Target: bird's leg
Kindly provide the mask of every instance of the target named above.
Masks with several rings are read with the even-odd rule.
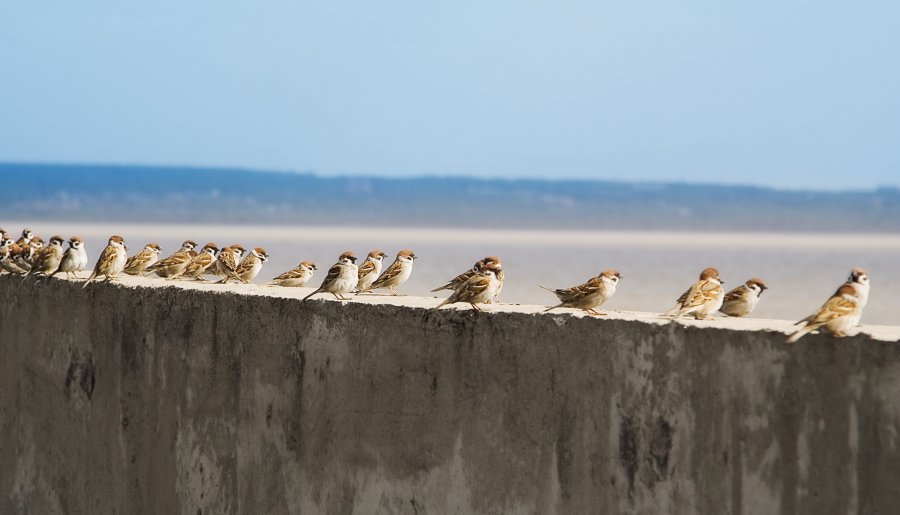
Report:
[[[480,308],[479,308],[477,304],[473,303],[471,305],[474,309],[475,310],[479,312],[484,311]]]

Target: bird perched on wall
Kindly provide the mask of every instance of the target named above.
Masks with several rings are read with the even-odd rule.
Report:
[[[416,256],[411,250],[401,250],[397,255],[394,262],[377,278],[370,288],[373,289],[388,288],[393,296],[401,295],[393,289],[398,287],[406,282],[410,276]]]
[[[146,272],[148,268],[152,266],[159,261],[159,256],[162,249],[157,243],[148,243],[139,253],[131,257],[127,260],[124,272],[130,275],[142,275]]]
[[[244,258],[235,270],[235,274],[244,284],[251,283],[261,270],[263,263],[268,261],[268,255],[263,248],[258,247],[251,250],[249,254]],[[223,281],[227,284],[228,276]]]
[[[595,308],[601,305],[611,298],[615,293],[621,274],[613,269],[607,269],[597,276],[580,285],[569,288],[552,290],[542,286],[541,287],[555,294],[562,303],[548,308],[544,312],[561,307],[565,307],[581,309],[592,315],[605,315],[605,313],[597,312]]]
[[[864,308],[867,303],[870,288],[869,277],[866,271],[860,268],[854,268],[846,282],[829,298],[823,306],[813,314],[795,324],[802,326],[787,338],[787,343],[794,343],[807,333],[823,328],[836,337],[845,337],[848,331],[858,325]]]
[[[23,229],[21,236],[14,242],[20,247],[28,246],[31,242],[34,237],[34,233],[29,229],[25,228],[27,229]]]
[[[381,250],[373,250],[368,254],[366,259],[363,264],[358,267],[358,274],[357,293],[368,292],[371,286],[379,276],[381,272],[383,264],[383,259],[388,255]]]
[[[107,281],[114,279],[117,275],[123,271],[127,260],[127,254],[124,239],[118,235],[112,235],[96,263],[93,271],[82,287],[85,287],[97,277],[104,276]]]
[[[330,293],[340,300],[348,300],[343,295],[351,292],[358,282],[358,268],[355,262],[357,259],[351,251],[345,251],[339,257],[338,262],[331,267],[328,272],[320,287],[305,297],[304,301],[318,293]]]
[[[31,269],[40,252],[44,247],[43,239],[38,236],[34,236],[27,245],[19,245],[19,252],[14,257],[16,264],[21,268],[27,272]]]
[[[505,278],[505,273],[500,258],[496,256],[487,256],[482,261],[496,264],[496,276],[499,283],[495,295],[487,302],[490,303],[499,302],[499,297],[503,289]]]
[[[448,290],[455,291],[469,279],[474,275],[477,274],[484,265],[493,263],[501,267],[502,271],[502,265],[499,258],[495,256],[488,256],[476,262],[473,267],[450,280],[444,285],[434,289],[430,292],[436,292],[444,290]]]
[[[245,249],[240,245],[236,244],[221,250],[217,256],[216,265],[216,275],[223,278],[218,283],[225,283],[232,278],[240,280],[236,273],[236,270],[240,263]]]
[[[697,319],[705,319],[717,311],[722,306],[724,299],[724,291],[722,287],[723,282],[717,269],[711,267],[703,270],[698,281],[677,300],[677,305],[663,316],[667,317],[672,316],[675,320],[686,315],[690,315]]]
[[[448,298],[439,304],[435,309],[438,309],[446,305],[461,302],[469,303],[476,311],[481,311],[477,304],[484,303],[488,303],[495,295],[500,283],[497,278],[497,274],[500,268],[498,264],[494,263],[487,263],[480,267],[479,271],[475,273],[470,277]]]
[[[69,241],[69,247],[64,253],[57,271],[53,274],[54,276],[58,273],[66,273],[67,278],[71,278],[76,276],[77,272],[84,271],[88,264],[88,258],[84,244],[82,239],[77,236],[72,236]]]
[[[173,254],[165,258],[146,268],[146,272],[150,273],[154,273],[161,277],[172,279],[176,278],[182,274],[192,260],[192,253],[197,244],[190,240],[185,240],[180,249]]]
[[[16,263],[15,256],[22,250],[19,246],[15,244],[11,237],[7,235],[0,243],[0,268],[5,271],[11,274],[22,274],[28,271],[23,269]]]
[[[763,292],[768,288],[762,280],[757,278],[752,278],[727,293],[724,298],[723,304],[719,311],[729,316],[736,317],[743,317],[748,315],[754,310],[758,303]]]
[[[213,243],[207,243],[201,250],[190,262],[183,273],[178,277],[186,279],[205,280],[202,276],[207,273],[208,269],[214,265],[216,261],[216,255],[220,249]]]
[[[35,259],[34,264],[26,277],[35,275],[52,276],[58,269],[64,253],[63,246],[64,239],[59,236],[53,236],[50,240],[48,246],[42,249]]]
[[[294,268],[275,277],[268,285],[273,286],[275,285],[287,287],[303,287],[312,277],[315,270],[318,270],[314,262],[310,261],[302,261]]]

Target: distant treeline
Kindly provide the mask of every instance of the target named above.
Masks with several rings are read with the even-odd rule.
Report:
[[[321,177],[310,174],[181,167],[21,164],[0,164],[0,219],[38,219],[99,221],[276,224],[387,225],[509,227],[600,229],[679,229],[891,232],[900,231],[900,190],[890,187],[867,192],[803,192],[739,186],[587,181],[510,180],[430,177],[403,179],[356,177]]]

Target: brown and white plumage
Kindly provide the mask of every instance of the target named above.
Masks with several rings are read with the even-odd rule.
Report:
[[[26,271],[30,271],[40,253],[44,247],[44,243],[42,238],[38,236],[33,236],[27,244],[18,245],[18,251],[14,254],[13,258],[16,264],[22,269]]]
[[[197,244],[190,240],[185,240],[180,249],[173,254],[165,258],[146,268],[146,272],[150,273],[154,273],[160,277],[172,279],[179,277],[185,270],[193,258],[192,253]]]
[[[719,311],[729,316],[736,317],[743,317],[749,315],[754,310],[758,303],[763,292],[768,288],[762,280],[757,278],[753,278],[748,280],[743,284],[726,293],[722,306]]]
[[[306,296],[303,300],[306,300],[318,293],[332,293],[338,300],[348,300],[343,295],[352,291],[355,286],[358,282],[358,270],[355,264],[356,258],[352,252],[346,251],[339,256],[338,262],[331,267],[322,283],[318,289]]]
[[[401,250],[397,255],[395,261],[371,284],[371,289],[388,288],[393,295],[401,295],[393,289],[406,282],[411,274],[414,261],[416,258],[415,254],[410,250]]]
[[[20,247],[24,247],[30,245],[33,238],[34,238],[34,234],[31,230],[26,228],[22,231],[21,235],[14,243]]]
[[[216,261],[216,256],[218,249],[214,243],[207,243],[195,257],[191,261],[179,278],[189,278],[206,281],[202,277],[210,267],[214,265]]]
[[[221,250],[217,256],[216,265],[217,275],[223,278],[218,283],[225,283],[232,278],[240,280],[236,273],[237,268],[240,264],[242,256],[244,252],[244,248],[240,245],[235,244]]]
[[[612,269],[604,270],[600,275],[589,279],[586,283],[570,288],[552,290],[543,286],[541,287],[554,293],[561,302],[557,305],[547,308],[545,312],[556,308],[565,307],[581,309],[593,315],[604,315],[594,309],[601,305],[614,295],[621,275],[618,271]]]
[[[64,253],[62,245],[64,241],[62,237],[58,236],[53,236],[50,240],[48,246],[44,248],[38,253],[33,265],[27,276],[39,275],[50,276],[54,274],[58,269]]]
[[[69,247],[64,253],[59,267],[53,275],[57,273],[65,273],[70,278],[75,277],[77,273],[85,270],[88,264],[88,256],[82,239],[76,235],[69,239]]]
[[[161,248],[157,243],[148,243],[139,253],[131,257],[127,260],[124,272],[130,275],[141,275],[151,266],[158,262]]]
[[[366,260],[358,268],[358,280],[356,288],[358,292],[365,292],[370,291],[371,286],[380,275],[383,264],[383,259],[388,255],[380,250],[372,250],[367,256]]]
[[[836,337],[846,336],[848,331],[858,325],[861,318],[863,309],[867,303],[870,288],[869,277],[866,271],[860,268],[854,268],[846,282],[813,314],[802,320],[798,321],[795,325],[801,325],[801,328],[787,338],[787,343],[794,343],[807,333],[823,328]]]
[[[439,304],[436,308],[440,308],[446,305],[461,302],[469,303],[474,309],[480,311],[478,304],[487,303],[494,297],[499,286],[499,280],[497,279],[498,265],[494,263],[489,263],[480,267],[479,271],[475,273],[448,298]]]
[[[111,280],[124,270],[127,259],[124,240],[120,235],[113,235],[109,240],[107,245],[102,252],[95,266],[93,271],[83,286],[84,288],[97,277],[104,276],[107,280]]]
[[[263,248],[258,247],[251,250],[249,254],[244,258],[235,270],[235,275],[244,283],[250,283],[258,274],[261,270],[263,263],[267,261],[269,256]],[[225,282],[229,279],[226,277]]]
[[[488,256],[478,261],[468,270],[458,275],[449,281],[444,285],[434,289],[430,292],[436,292],[444,290],[448,290],[455,291],[469,279],[480,271],[482,267],[488,264],[492,264],[502,265],[498,257],[494,256]],[[502,267],[499,272],[502,274]]]
[[[676,306],[663,316],[673,316],[674,320],[686,315],[690,315],[697,319],[705,319],[720,309],[724,300],[724,291],[722,287],[723,282],[717,269],[711,267],[703,270],[698,281],[692,285],[690,289],[679,297]]]
[[[15,244],[11,237],[6,236],[0,244],[0,269],[12,274],[22,274],[28,272],[17,264],[15,259],[16,255],[20,252],[21,248]]]
[[[318,270],[314,262],[310,261],[303,261],[296,267],[275,277],[268,285],[273,285],[288,287],[300,287],[305,286],[308,281],[312,278],[315,270]]]

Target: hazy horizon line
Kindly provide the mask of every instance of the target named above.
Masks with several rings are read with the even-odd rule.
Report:
[[[846,193],[870,193],[887,190],[900,190],[900,185],[886,184],[872,186],[868,188],[805,188],[785,186],[774,186],[765,184],[748,182],[696,182],[684,179],[660,181],[648,180],[631,180],[616,178],[590,178],[547,175],[543,177],[498,175],[494,176],[477,176],[464,173],[424,172],[413,175],[390,175],[383,172],[341,172],[333,173],[321,172],[311,169],[282,169],[232,165],[162,164],[105,162],[83,162],[21,161],[0,159],[0,166],[32,166],[63,167],[132,168],[149,170],[172,171],[182,170],[235,172],[269,174],[302,175],[326,179],[359,179],[393,181],[409,181],[435,179],[454,180],[466,180],[488,182],[538,182],[561,183],[604,183],[653,187],[678,185],[682,186],[736,188],[750,188],[775,192]]]

